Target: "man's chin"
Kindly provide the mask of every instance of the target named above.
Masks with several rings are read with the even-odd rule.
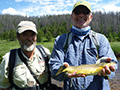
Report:
[[[29,46],[29,47],[25,45],[23,48],[25,51],[33,51],[35,47],[35,45],[33,45]]]

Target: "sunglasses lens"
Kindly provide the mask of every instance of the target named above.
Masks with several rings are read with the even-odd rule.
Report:
[[[89,11],[83,11],[82,13],[86,15],[90,13]]]
[[[78,15],[82,12],[79,11],[75,11],[75,14]]]
[[[89,11],[80,11],[78,10],[74,12],[76,15],[82,14],[86,15],[90,13]]]

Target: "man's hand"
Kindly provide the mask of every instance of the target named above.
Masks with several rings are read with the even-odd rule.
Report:
[[[72,74],[68,73],[67,75],[69,78],[76,77],[76,78],[79,77],[85,77],[85,75],[83,74],[77,74],[76,70],[75,72],[71,73]],[[69,64],[65,62],[64,65],[66,68],[67,66],[68,68]]]
[[[105,66],[102,70],[102,72],[97,74],[100,76],[105,76],[111,74],[111,70],[113,73],[115,70],[114,66],[109,66],[111,67]],[[106,57],[106,62],[110,62],[112,59],[108,57],[107,59]]]

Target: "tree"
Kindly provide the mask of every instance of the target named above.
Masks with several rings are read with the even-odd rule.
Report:
[[[44,35],[43,30],[44,29],[39,29],[38,31],[37,38],[37,42],[42,42],[43,40]]]
[[[4,33],[3,31],[3,38],[4,40],[8,40],[9,38],[9,31],[5,31]]]
[[[9,35],[9,40],[11,41],[15,41],[16,39],[16,31],[11,29]]]
[[[52,39],[52,35],[50,31],[47,31],[46,36],[47,41],[51,41]]]
[[[17,15],[10,15],[6,14],[8,15],[0,15],[0,38],[3,39],[8,39],[8,37],[7,35],[9,31],[9,39],[13,41],[16,37],[14,32],[10,30],[15,30],[18,24],[21,20],[28,20],[33,21],[36,25],[38,29],[38,41],[40,41],[41,42],[43,38],[48,38],[46,39],[50,40],[50,38],[54,38],[59,35],[70,31],[70,29],[72,26],[72,21],[70,15],[71,14],[55,15],[48,15],[39,17],[39,16],[26,17]],[[93,30],[97,32],[101,33],[107,36],[108,39],[112,41],[119,40],[117,36],[119,36],[120,28],[120,12],[115,12],[117,13],[111,12],[108,13],[104,12],[93,12],[93,19],[90,25]],[[46,36],[49,35],[50,33],[50,36]],[[45,35],[42,35],[43,34]]]
[[[118,32],[118,39],[116,40],[120,41],[120,32]]]

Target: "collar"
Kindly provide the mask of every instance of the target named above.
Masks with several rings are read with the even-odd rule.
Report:
[[[79,36],[84,36],[85,35],[90,31],[91,27],[90,26],[80,29],[74,26],[73,25],[71,29],[72,33],[73,33]]]
[[[83,36],[77,35],[73,33],[72,36],[72,37],[76,37],[83,41],[85,37],[86,39],[86,37],[90,38],[90,29],[87,34]]]
[[[31,61],[31,59],[30,59],[26,56],[22,50],[21,51],[21,52],[24,58],[25,58],[29,61]],[[33,57],[32,61],[33,60],[34,60],[36,55],[35,51],[36,52],[36,48],[35,46],[35,50]]]
[[[74,25],[71,27],[79,32],[83,32],[88,30],[92,28],[89,26],[88,26],[84,28],[80,28],[82,29],[75,27]]]

